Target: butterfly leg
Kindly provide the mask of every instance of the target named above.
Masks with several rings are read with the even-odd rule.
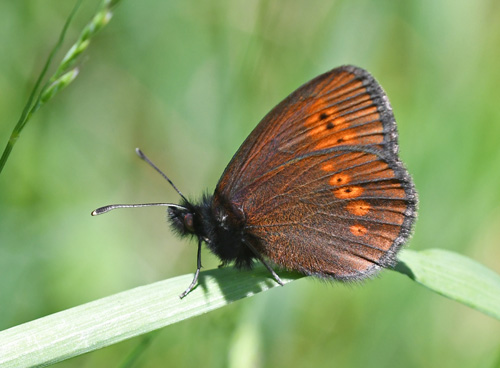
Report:
[[[275,280],[279,285],[284,286],[283,282],[274,270],[267,263],[261,255],[250,242],[249,242],[245,240],[243,242],[246,244],[249,249],[253,252],[256,257],[268,270],[272,275]]]
[[[201,240],[200,238],[198,243],[197,262],[197,269],[194,276],[193,280],[189,286],[179,297],[182,299],[196,286],[200,271],[201,267],[202,267],[201,262]]]

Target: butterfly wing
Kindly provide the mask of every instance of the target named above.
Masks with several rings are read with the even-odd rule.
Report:
[[[214,202],[229,203],[245,217],[245,232],[259,251],[281,266],[306,273],[341,279],[357,279],[371,274],[380,268],[394,263],[396,252],[409,236],[415,216],[417,197],[411,178],[398,158],[397,131],[391,107],[383,90],[368,72],[354,66],[344,66],[323,74],[302,86],[273,109],[258,125],[239,149],[226,169],[216,188]]]

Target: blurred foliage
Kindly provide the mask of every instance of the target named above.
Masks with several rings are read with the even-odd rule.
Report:
[[[195,270],[196,246],[172,237],[162,208],[122,211],[94,219],[89,212],[100,205],[121,202],[177,201],[177,194],[154,172],[135,156],[134,147],[140,147],[166,172],[184,193],[195,197],[214,186],[233,153],[256,124],[277,103],[306,80],[347,62],[366,68],[380,81],[392,102],[400,133],[401,155],[413,177],[420,195],[420,214],[410,247],[417,250],[440,247],[464,254],[499,272],[500,268],[500,110],[496,107],[500,98],[500,3],[494,0],[464,1],[281,1],[125,1],[116,9],[113,22],[101,32],[81,60],[79,77],[34,116],[20,138],[0,178],[0,330],[116,292]],[[394,272],[387,272],[361,286],[332,285],[306,279],[160,331],[135,364],[142,367],[173,365],[188,367],[243,366],[250,363],[261,367],[386,366],[494,367],[498,363],[500,326],[496,320],[427,291]],[[74,3],[49,0],[45,1],[0,1],[0,117],[0,144],[3,148],[42,67]],[[139,337],[63,363],[59,367],[89,367],[117,365],[142,341]],[[99,1],[86,1],[68,31],[66,51],[94,13]],[[217,260],[204,250],[204,267],[217,267]]]

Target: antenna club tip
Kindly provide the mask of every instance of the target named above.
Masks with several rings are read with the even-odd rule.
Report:
[[[144,158],[145,156],[141,149],[137,147],[135,150],[136,153],[139,157]]]
[[[94,216],[100,215],[107,212],[112,209],[112,206],[104,206],[106,207],[101,207],[91,212],[91,215]]]

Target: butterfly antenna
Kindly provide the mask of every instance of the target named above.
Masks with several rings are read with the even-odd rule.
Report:
[[[141,207],[160,206],[164,206],[176,208],[185,209],[185,207],[178,205],[170,203],[144,203],[142,204],[116,204],[104,206],[97,209],[91,212],[91,215],[94,216],[100,215],[104,213],[106,213],[112,210],[120,208],[132,208]]]
[[[152,167],[161,175],[166,179],[171,186],[175,189],[182,199],[183,199],[188,203],[190,203],[186,198],[174,184],[166,175],[166,174],[161,171],[142,151],[138,148],[136,148],[136,152],[138,156],[146,162]]]

